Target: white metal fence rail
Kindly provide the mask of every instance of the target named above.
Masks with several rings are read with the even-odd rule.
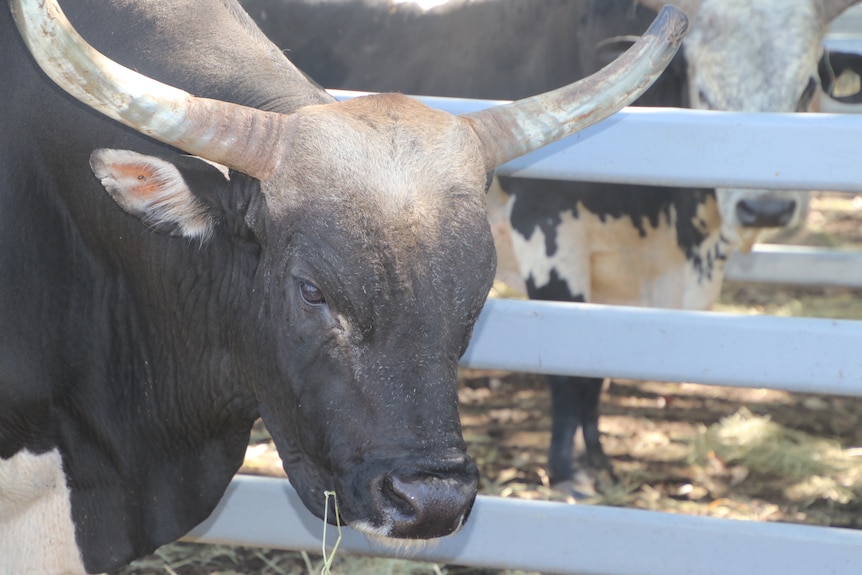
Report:
[[[846,191],[862,193],[862,116],[841,114],[758,114],[663,108],[639,108],[629,107],[588,129],[508,163],[497,170],[499,174],[524,177],[695,187],[728,187]],[[502,102],[431,97],[418,97],[428,105],[455,113],[474,111]],[[354,97],[356,92],[332,91],[338,98]]]
[[[480,496],[464,529],[436,546],[416,554],[416,558],[435,562],[565,574],[622,575],[858,575],[862,556],[862,531],[817,527],[749,522],[633,510],[530,501]],[[269,547],[320,552],[322,523],[305,509],[294,490],[283,480],[242,476],[234,481],[216,512],[187,539],[195,541]],[[404,554],[372,548],[360,534],[347,528],[338,552],[397,557]],[[330,549],[335,538],[328,539]]]
[[[862,396],[862,322],[795,318],[760,317],[542,302],[496,301],[488,301],[463,364],[473,367],[761,387]],[[465,530],[414,557],[460,564],[574,574],[641,575],[711,574],[764,575],[820,574],[855,575],[862,569],[862,531],[804,526],[755,523],[619,509],[512,500],[482,496]],[[600,125],[500,170],[513,174],[547,177],[700,186],[722,185],[862,191],[862,117],[827,115],[744,115],[671,110],[626,110]],[[235,480],[216,513],[187,538],[194,541],[230,543],[313,551],[319,550],[323,523],[309,515],[285,480],[242,477]],[[845,285],[862,285],[862,269],[856,254],[840,254],[830,259],[822,252],[800,249],[790,256],[808,262],[815,283],[835,273]],[[375,549],[349,528],[342,549],[363,554],[398,556],[398,552]],[[461,111],[488,103],[429,99],[433,105]],[[769,248],[756,252],[748,265],[760,273],[770,258]],[[648,141],[644,149],[630,143]]]
[[[725,279],[736,281],[777,283],[807,286],[830,286],[854,288],[862,288],[862,252],[858,251],[798,246],[785,246],[766,244],[757,244],[750,254],[735,253],[729,260],[725,272]]]

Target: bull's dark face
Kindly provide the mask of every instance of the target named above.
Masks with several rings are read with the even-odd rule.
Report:
[[[268,321],[274,323],[279,379],[261,382],[257,390],[262,416],[275,438],[288,475],[309,508],[322,517],[326,489],[338,493],[342,520],[369,534],[400,538],[431,538],[449,534],[461,526],[475,496],[478,476],[476,467],[466,454],[458,418],[456,378],[457,362],[466,345],[492,279],[494,254],[489,231],[482,220],[467,229],[456,225],[440,234],[424,238],[421,221],[391,228],[371,218],[336,218],[325,223],[313,211],[294,224],[274,251],[267,253],[264,267],[273,273],[264,279]]]
[[[259,183],[256,201],[211,200],[233,196],[249,179],[234,173],[231,181],[208,164],[189,158],[168,161],[117,150],[98,150],[92,157],[93,170],[123,209],[144,219],[151,228],[196,239],[188,249],[199,250],[201,241],[225,242],[217,249],[248,251],[248,238],[255,238],[259,260],[249,300],[239,304],[245,311],[236,346],[263,419],[273,435],[288,475],[308,508],[323,518],[327,490],[336,492],[342,520],[369,535],[403,539],[429,539],[457,531],[469,513],[477,488],[478,470],[464,450],[457,407],[457,366],[493,279],[496,258],[484,207],[484,163],[473,132],[451,117],[398,97],[378,97],[398,100],[399,108],[374,106],[374,101],[341,104],[342,112],[332,115],[328,105],[301,110],[289,160],[277,178]],[[248,206],[247,214],[229,214],[231,204]]]
[[[308,138],[299,132],[295,145],[304,152],[304,169],[292,171],[270,193],[267,239],[259,276],[263,317],[272,331],[272,349],[276,362],[272,378],[255,384],[261,413],[275,439],[286,471],[307,506],[322,518],[327,489],[337,493],[342,520],[365,533],[388,538],[425,539],[447,535],[458,529],[468,514],[477,489],[478,470],[464,449],[457,407],[457,365],[493,279],[496,255],[483,206],[484,172],[480,156],[472,154],[472,139],[445,134],[458,151],[457,158],[474,160],[467,171],[448,165],[451,153],[430,154],[418,165],[402,156],[403,150],[435,144],[421,139],[410,120],[368,118],[359,106],[355,117],[332,124],[324,109],[308,113]],[[366,172],[369,150],[383,150],[372,162],[380,171]]]

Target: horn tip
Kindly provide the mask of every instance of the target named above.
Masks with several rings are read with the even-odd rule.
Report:
[[[668,4],[662,7],[650,28],[656,27],[655,34],[668,37],[675,45],[681,41],[688,29],[689,23],[689,19],[686,13],[681,9],[673,5]]]

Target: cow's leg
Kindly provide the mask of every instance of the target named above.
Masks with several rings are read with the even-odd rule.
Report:
[[[599,412],[600,398],[604,380],[593,378],[579,378],[582,380],[576,385],[582,388],[580,401],[581,411],[581,426],[585,444],[586,458],[588,465],[597,470],[606,471],[613,477],[613,472],[611,463],[604,451],[600,440],[599,425]]]
[[[531,300],[584,302],[590,300],[591,284],[590,243],[582,216],[587,214],[578,203],[583,184],[568,182],[550,182],[519,179],[501,178],[501,185],[512,193],[508,206],[509,218],[512,228],[512,246]],[[575,494],[593,492],[592,480],[576,469],[574,459],[574,440],[579,428],[583,430],[588,465],[600,469],[609,469],[610,465],[601,447],[598,428],[598,404],[602,386],[602,379],[553,375],[547,378],[550,387],[552,408],[552,436],[548,454],[548,474],[552,484],[568,483]]]
[[[580,477],[575,466],[574,449],[575,436],[580,427],[583,435],[587,465],[594,471],[604,471],[613,476],[612,467],[601,445],[599,429],[599,403],[603,382],[602,378],[550,375],[546,377],[550,388],[552,412],[551,441],[548,453],[548,474],[552,484],[570,483],[573,494],[586,495],[594,491],[591,479]],[[528,294],[531,299],[560,300],[559,293],[549,294],[547,289],[536,288],[533,283],[528,281]],[[565,299],[576,302],[584,302],[583,295],[569,296]]]
[[[598,426],[598,409],[603,380],[596,378],[560,376],[548,376],[547,380],[550,386],[552,407],[552,427],[551,442],[548,454],[549,477],[553,485],[574,480],[574,439],[579,427],[582,429],[586,451],[586,461],[590,467],[600,470],[610,470],[610,463],[603,450],[600,440]]]

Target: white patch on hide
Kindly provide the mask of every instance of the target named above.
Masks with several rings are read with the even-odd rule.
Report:
[[[362,522],[354,522],[350,526],[367,538],[372,546],[386,551],[395,553],[400,556],[408,558],[415,555],[421,551],[432,550],[439,544],[440,538],[430,539],[408,539],[392,538],[387,535],[391,530],[391,525],[386,525],[382,527],[374,527],[370,523]],[[463,517],[461,521],[455,533],[463,526]]]
[[[0,574],[79,575],[85,572],[77,545],[71,516],[70,495],[62,468],[61,457],[57,449],[37,456],[25,450],[6,460],[0,459]]]
[[[592,301],[590,253],[588,229],[572,216],[571,211],[562,215],[562,224],[557,227],[556,245],[559,247],[553,256],[547,257],[545,234],[536,226],[528,241],[516,229],[512,229],[511,237],[512,249],[519,266],[522,277],[526,279],[532,277],[534,285],[540,287],[550,283],[552,270],[556,269],[561,278],[565,280],[572,295],[582,295],[586,301]],[[507,204],[507,217],[511,222],[511,210],[514,203],[514,195]]]
[[[628,216],[616,218],[608,216],[603,220],[579,205],[580,218],[575,218],[570,210],[562,214],[556,237],[557,250],[551,257],[546,254],[545,234],[537,227],[528,241],[515,230],[512,235],[513,247],[524,278],[532,276],[536,286],[541,287],[549,282],[551,270],[556,270],[560,279],[565,280],[572,295],[583,294],[586,301],[605,304],[684,309],[707,309],[718,299],[724,274],[724,261],[714,261],[716,250],[724,256],[728,246],[720,245],[719,232],[720,221],[714,201],[710,200],[700,208],[698,216],[705,225],[704,231],[708,236],[697,249],[703,262],[713,256],[712,270],[706,275],[694,265],[677,242],[675,225],[663,215],[656,229],[646,219],[642,224],[646,233],[643,238]]]

